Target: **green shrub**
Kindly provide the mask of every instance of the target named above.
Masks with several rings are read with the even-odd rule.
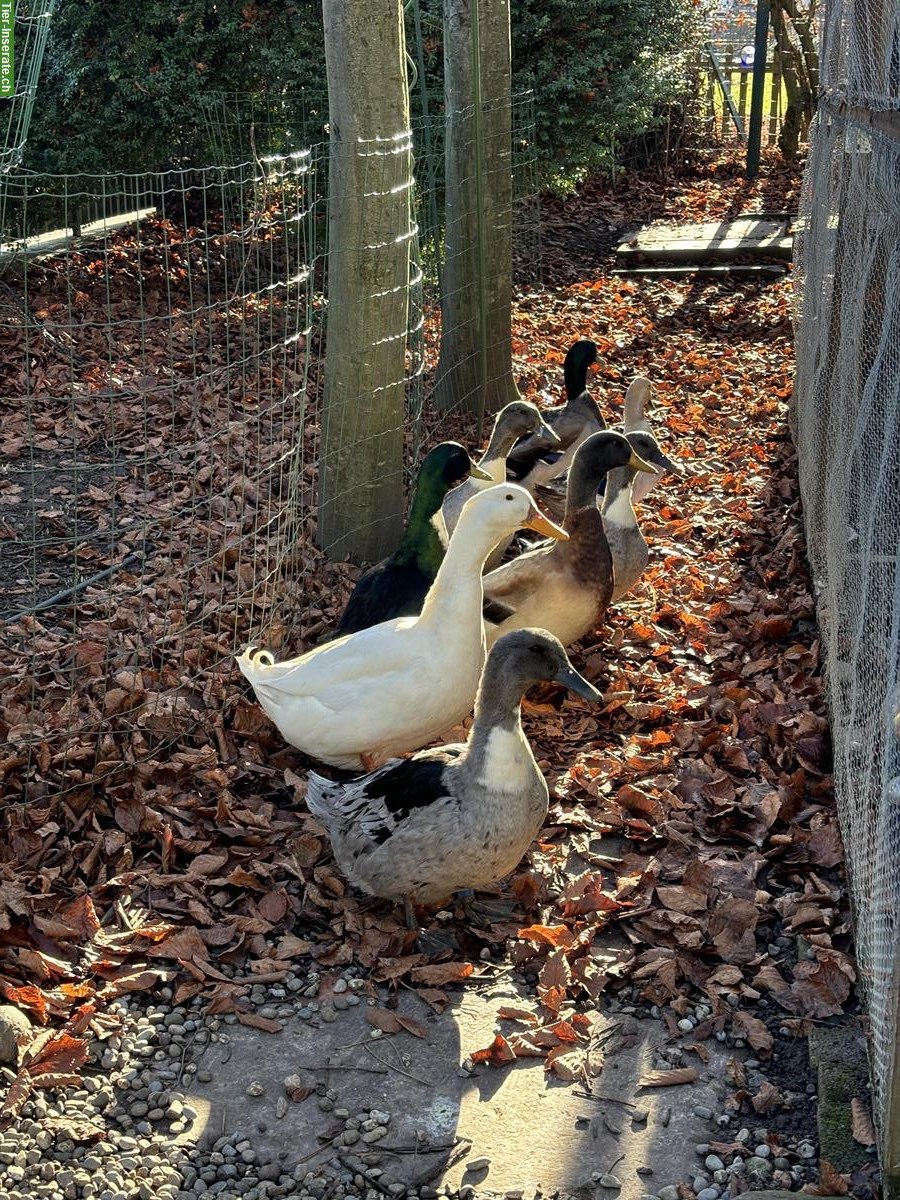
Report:
[[[201,116],[203,98],[220,91],[246,96],[263,90],[295,94],[310,88],[320,94],[325,87],[320,6],[305,0],[265,3],[236,0],[62,0],[51,26],[26,154],[26,165],[39,170],[77,173],[158,169],[190,160],[195,166],[214,162],[220,149]]]

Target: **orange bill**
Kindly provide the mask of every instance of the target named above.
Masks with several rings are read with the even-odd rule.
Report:
[[[533,505],[528,517],[523,523],[523,527],[561,541],[568,540],[569,536],[566,532],[547,517]]]

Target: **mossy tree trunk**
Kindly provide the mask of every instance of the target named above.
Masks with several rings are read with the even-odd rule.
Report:
[[[444,0],[444,55],[446,115],[446,231],[442,305],[442,341],[435,388],[436,401],[443,410],[462,408],[478,414],[493,413],[520,396],[512,374],[511,318],[513,197],[511,143],[511,61],[509,0]],[[478,17],[481,104],[478,112],[472,22]]]
[[[323,0],[330,134],[326,362],[319,478],[318,542],[333,559],[349,554],[356,562],[379,560],[394,549],[402,533],[403,493],[403,434],[405,414],[405,363],[407,336],[410,230],[411,144],[402,9],[398,0]]]

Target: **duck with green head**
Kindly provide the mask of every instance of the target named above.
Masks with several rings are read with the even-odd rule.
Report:
[[[463,445],[450,441],[441,443],[429,452],[421,466],[403,538],[393,555],[362,573],[332,636],[337,637],[364,629],[396,617],[418,615],[445,555],[445,548],[434,521],[449,490],[470,476],[489,481],[491,477],[474,465]]]

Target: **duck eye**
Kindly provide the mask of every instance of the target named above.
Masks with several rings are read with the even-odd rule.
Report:
[[[506,501],[512,501],[514,498],[513,494],[510,493],[505,496]]]

